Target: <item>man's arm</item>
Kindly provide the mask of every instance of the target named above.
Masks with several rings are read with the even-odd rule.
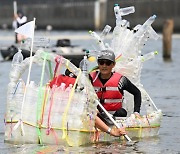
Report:
[[[27,18],[28,17],[24,16],[21,18],[17,17],[16,19],[19,24],[23,24],[23,23],[27,22]]]
[[[132,94],[133,96],[134,94],[134,112],[136,112],[140,113],[141,101],[141,93],[139,89],[126,77],[124,76],[120,79],[118,87],[121,93],[123,93],[123,90],[125,90]]]
[[[124,127],[120,128],[116,128],[116,127],[111,128],[104,123],[98,116],[96,116],[95,121],[95,126],[98,128],[102,131],[114,136],[118,137],[122,135],[125,135],[126,134],[125,129]]]

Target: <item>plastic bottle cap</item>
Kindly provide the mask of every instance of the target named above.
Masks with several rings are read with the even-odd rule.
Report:
[[[155,18],[158,16],[154,15],[152,16]]]
[[[61,86],[65,86],[66,84],[65,83],[61,83]]]
[[[154,51],[154,54],[158,54],[158,51]]]
[[[30,86],[34,86],[35,84],[35,82],[34,81],[30,81]]]
[[[91,62],[92,62],[96,61],[96,57],[95,56],[91,56],[87,59]]]
[[[86,50],[85,53],[88,54],[89,54],[89,50]]]
[[[84,56],[85,61],[87,58],[87,56]]]

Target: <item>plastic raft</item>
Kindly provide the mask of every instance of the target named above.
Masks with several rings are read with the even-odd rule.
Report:
[[[78,86],[83,87],[83,90],[75,89],[75,85],[70,91],[63,90],[58,87],[49,88],[48,84],[39,86],[32,82],[26,86],[21,77],[27,66],[28,68],[31,58],[27,58],[18,65],[14,66],[10,73],[10,82],[8,86],[7,110],[5,120],[5,141],[16,144],[23,143],[50,144],[61,144],[73,146],[77,146],[95,142],[97,137],[94,127],[94,118],[96,114],[96,107],[95,100],[97,97],[91,84],[84,74],[65,58],[52,54],[46,53],[42,51],[36,51],[40,54],[35,55],[33,62],[36,63],[42,63],[42,61],[57,61],[57,59],[61,60],[62,64],[68,64],[68,68],[78,76],[76,81],[77,81]],[[161,110],[144,116],[139,120],[132,115],[126,118],[117,119],[117,122],[127,127],[128,135],[131,137],[140,137],[157,135],[159,129],[161,117]],[[116,138],[102,132],[98,135],[99,141],[109,141]]]
[[[68,60],[58,55],[44,52],[43,50],[37,50],[35,56],[23,60],[20,50],[15,57],[17,58],[16,63],[13,63],[9,74],[10,80],[8,85],[7,100],[7,106],[5,118],[5,142],[16,144],[32,143],[35,144],[58,144],[72,146],[78,146],[99,141],[111,141],[118,138],[113,137],[106,133],[102,132],[96,132],[94,128],[94,123],[97,109],[97,105],[94,100],[97,100],[97,96],[89,80],[86,76],[88,72],[92,69],[91,66],[96,65],[95,62],[91,62],[86,56],[83,60],[83,70],[79,69]],[[128,117],[124,118],[116,119],[120,126],[125,126],[129,137],[145,137],[158,135],[161,122],[162,114],[144,88],[140,81],[141,72],[144,62],[154,57],[156,52],[147,53],[143,55],[141,51],[145,43],[149,39],[157,39],[158,36],[151,26],[154,21],[156,16],[151,17],[142,25],[138,25],[131,30],[129,28],[129,22],[122,19],[122,15],[126,15],[134,12],[134,7],[130,7],[121,9],[117,4],[114,8],[116,19],[116,25],[113,31],[113,36],[111,44],[105,43],[103,42],[105,37],[109,32],[111,28],[110,26],[106,26],[102,33],[99,35],[95,32],[89,32],[96,39],[97,47],[97,51],[107,49],[111,49],[115,52],[116,58],[116,66],[114,70],[126,76],[140,89],[142,97],[141,118],[136,118],[133,113],[133,98],[130,94],[125,92],[125,98],[122,106],[128,111]],[[74,86],[67,85],[53,86],[51,88],[49,84],[52,79],[57,78],[60,74],[64,74],[66,70],[68,70],[78,77],[75,80]],[[40,75],[36,75],[39,81],[30,80],[31,71],[40,72]],[[88,56],[95,56],[96,59],[100,52],[90,51]],[[27,72],[27,68],[29,68],[26,82],[25,84],[24,76]],[[41,70],[37,69],[40,66]]]

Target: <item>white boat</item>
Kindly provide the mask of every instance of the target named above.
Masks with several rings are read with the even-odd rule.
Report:
[[[78,66],[80,61],[82,60],[84,55],[85,55],[85,49],[77,45],[72,45],[70,39],[61,39],[57,40],[57,42],[55,46],[51,45],[52,46],[48,46],[48,39],[37,37],[34,41],[34,45],[33,56],[38,48],[45,48],[47,52],[54,53],[55,53],[64,57],[68,59],[72,62],[77,66]],[[30,56],[30,40],[26,40],[23,44],[13,44],[9,46],[3,47],[0,48],[0,51],[3,59],[7,61],[8,60],[12,60],[14,55],[17,53],[19,48],[21,48],[24,59]]]

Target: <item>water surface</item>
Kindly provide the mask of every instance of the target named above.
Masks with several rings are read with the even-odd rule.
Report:
[[[157,107],[163,111],[163,117],[161,126],[160,131],[158,136],[140,139],[134,139],[134,144],[129,144],[125,141],[121,142],[117,141],[93,144],[88,145],[80,147],[64,147],[60,145],[58,146],[53,145],[45,146],[25,144],[26,145],[15,145],[4,143],[4,118],[6,101],[6,97],[7,85],[9,81],[8,76],[9,71],[11,66],[11,62],[1,62],[0,73],[0,130],[0,153],[4,154],[7,153],[39,153],[37,152],[46,153],[87,153],[92,154],[113,153],[144,153],[151,154],[153,153],[158,154],[165,153],[169,154],[170,153],[175,154],[180,153],[180,145],[179,147],[180,139],[180,101],[179,103],[180,97],[179,91],[180,87],[180,39],[179,34],[173,37],[172,57],[172,61],[164,61],[162,58],[162,38],[157,41],[152,41],[148,42],[144,48],[142,53],[147,53],[156,50],[160,52],[155,58],[144,63],[143,71],[142,72],[141,81],[149,94],[154,101]],[[85,48],[90,49],[95,49],[95,41],[88,36],[88,32],[76,31],[64,31],[66,32],[58,31],[54,31],[50,33],[40,31],[36,33],[39,35],[44,35],[47,37],[51,36],[52,43],[56,44],[55,43],[57,39],[62,38],[69,38],[72,40],[72,44],[76,44],[80,45]],[[0,34],[0,46],[7,45],[13,43],[14,38],[11,31],[2,31]],[[0,60],[2,60],[1,56]]]

